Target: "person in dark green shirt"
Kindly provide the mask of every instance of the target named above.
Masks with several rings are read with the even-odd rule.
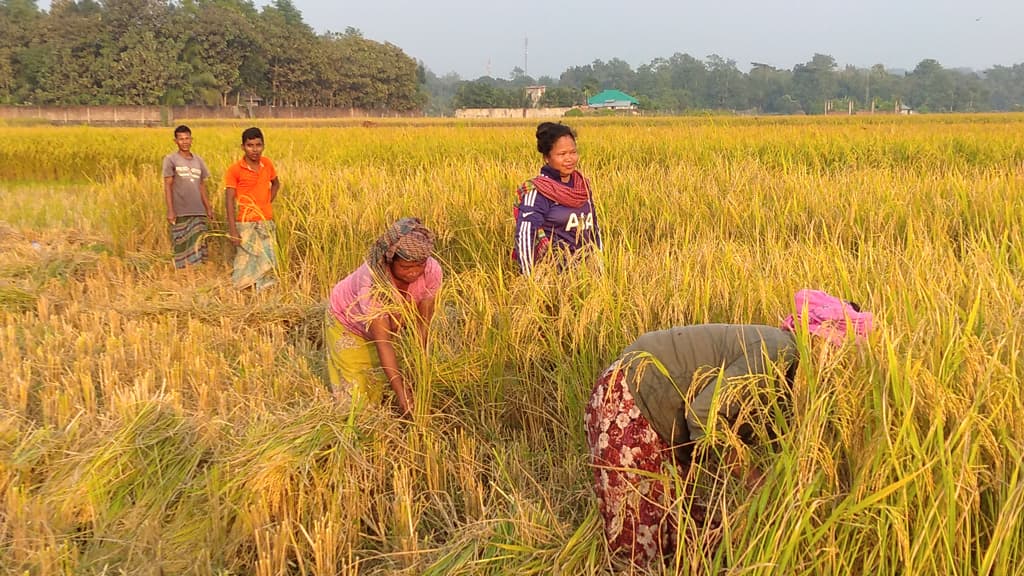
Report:
[[[638,407],[657,433],[674,448],[677,459],[686,462],[692,459],[692,445],[704,436],[712,411],[712,399],[719,384],[726,386],[738,379],[754,377],[758,380],[743,388],[748,391],[766,387],[768,380],[782,369],[790,383],[796,368],[796,346],[791,332],[769,326],[756,325],[705,324],[645,333],[624,351],[622,364],[626,372],[625,381]],[[720,403],[716,414],[728,422],[735,420],[740,410],[740,400]]]
[[[671,487],[656,478],[664,476],[663,465],[671,463],[686,468],[695,456],[694,447],[714,421],[735,427],[741,439],[749,443],[755,439],[752,423],[760,425],[772,436],[771,419],[758,409],[745,413],[744,405],[768,407],[773,394],[786,405],[799,358],[793,331],[804,328],[818,340],[840,346],[851,336],[863,337],[870,331],[872,316],[853,304],[817,291],[801,290],[795,298],[796,313],[785,320],[782,328],[762,325],[708,324],[677,327],[643,334],[598,378],[584,413],[596,493],[610,550],[629,557],[635,564],[644,565],[676,547],[675,518],[670,512],[674,498]],[[751,488],[761,483],[761,472],[749,468],[745,480]],[[730,464],[735,455],[727,451],[723,463]],[[713,454],[715,450],[698,451],[698,455]]]
[[[669,488],[645,473],[660,474],[667,455],[682,466],[689,465],[694,442],[704,436],[712,411],[712,400],[718,387],[731,385],[740,378],[766,380],[778,374],[795,374],[797,355],[793,334],[778,328],[756,325],[709,324],[678,327],[642,334],[599,379],[586,409],[585,420],[594,472],[594,486],[605,523],[606,534],[611,550],[628,554],[635,563],[643,565],[672,548],[675,540],[674,523],[667,515],[672,497]],[[739,400],[720,402],[716,414],[731,423],[739,413]],[[757,389],[762,386],[756,382],[742,389]]]

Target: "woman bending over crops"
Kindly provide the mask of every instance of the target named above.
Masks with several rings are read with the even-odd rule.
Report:
[[[744,403],[740,395],[748,390],[769,395],[772,377],[782,374],[789,385],[780,389],[786,394],[796,372],[797,353],[793,332],[805,319],[810,333],[837,345],[844,343],[848,332],[864,337],[871,328],[872,314],[862,313],[853,305],[818,291],[801,290],[796,296],[796,316],[788,316],[781,329],[769,326],[716,324],[685,326],[643,334],[598,378],[585,411],[585,424],[594,478],[594,486],[610,550],[642,565],[675,549],[676,519],[670,510],[674,496],[668,484],[657,479],[664,474],[663,465],[674,462],[684,478],[694,452],[694,443],[703,437],[712,415],[712,399],[718,387],[721,394],[744,379],[746,386],[736,388],[719,404],[715,415],[729,425],[735,424]],[[744,478],[750,488],[760,484],[762,473],[750,468]],[[747,424],[739,426],[739,436],[748,443],[753,441],[752,428]]]
[[[537,176],[527,180],[518,187],[514,214],[516,218],[513,254],[523,274],[530,275],[537,263],[553,252],[566,256],[572,256],[585,247],[603,248],[589,182],[577,169],[579,155],[576,146],[576,135],[568,126],[547,122],[538,125],[536,133],[537,147],[545,162]]]
[[[399,369],[394,338],[403,326],[414,325],[420,344],[426,347],[428,327],[434,312],[436,296],[442,283],[442,271],[437,261],[431,257],[435,236],[416,218],[405,218],[396,222],[372,245],[364,264],[332,288],[325,320],[326,358],[330,383],[338,399],[350,399],[354,409],[358,410],[368,402],[380,404],[385,380],[395,393],[403,416],[410,415],[414,406],[411,389]]]

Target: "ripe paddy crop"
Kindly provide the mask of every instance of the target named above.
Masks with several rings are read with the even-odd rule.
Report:
[[[0,127],[0,375],[0,566],[6,573],[245,574],[583,574],[612,572],[589,484],[581,414],[595,376],[641,332],[698,322],[778,323],[798,288],[815,287],[851,298],[875,313],[878,327],[866,347],[824,355],[805,347],[795,392],[795,417],[779,446],[743,452],[771,472],[753,495],[729,481],[708,496],[723,523],[716,533],[693,529],[665,573],[864,574],[1017,574],[1024,563],[1022,351],[1024,347],[1024,117],[1008,115],[849,119],[623,119],[578,121],[581,167],[593,183],[606,248],[600,259],[568,272],[519,277],[510,259],[512,190],[539,167],[531,123],[389,122],[349,125],[264,123],[268,156],[276,161],[284,187],[277,203],[282,283],[268,294],[237,293],[228,286],[227,243],[212,237],[213,264],[180,274],[170,267],[158,163],[174,147],[169,129]],[[351,425],[322,382],[321,318],[329,287],[359,264],[370,242],[395,218],[418,214],[438,235],[438,252],[446,277],[427,352],[408,345],[405,358],[418,403],[413,423],[399,423],[384,411],[368,410]],[[237,155],[241,125],[196,122],[194,150],[205,158],[217,181]],[[219,218],[225,212],[219,183],[213,196]]]

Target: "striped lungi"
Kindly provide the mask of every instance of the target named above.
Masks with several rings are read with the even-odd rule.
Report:
[[[276,254],[275,223],[269,220],[253,222],[238,222],[237,227],[241,242],[237,247],[233,265],[232,280],[236,289],[243,289],[251,287],[259,290],[276,284]]]
[[[203,263],[207,256],[206,238],[208,230],[207,217],[203,215],[196,215],[192,216],[178,216],[173,224],[169,224],[169,229],[173,252],[173,261],[176,268],[181,269],[187,266]]]

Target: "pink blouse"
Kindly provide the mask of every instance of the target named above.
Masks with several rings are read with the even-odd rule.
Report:
[[[382,306],[373,296],[373,274],[365,262],[356,270],[333,287],[329,300],[330,311],[345,327],[355,334],[365,339],[371,339],[369,332],[370,321],[378,314]],[[437,261],[429,257],[425,262],[424,273],[408,287],[408,293],[414,305],[435,297],[441,287],[442,279],[442,271]]]

